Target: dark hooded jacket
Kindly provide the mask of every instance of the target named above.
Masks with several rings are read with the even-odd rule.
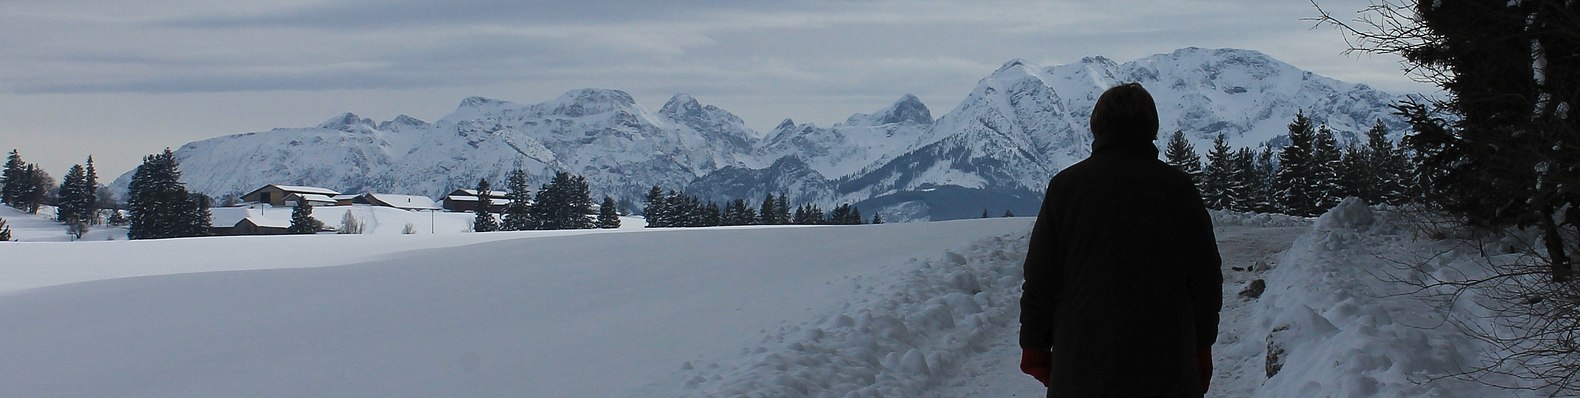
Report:
[[[1051,350],[1049,397],[1195,397],[1203,394],[1196,362],[1197,349],[1215,343],[1221,306],[1222,273],[1211,221],[1189,176],[1157,160],[1157,150],[1150,141],[1107,142],[1099,138],[1090,157],[1057,174],[1050,183],[1033,231],[1024,267],[1025,279],[1022,301],[1020,344],[1022,348]]]

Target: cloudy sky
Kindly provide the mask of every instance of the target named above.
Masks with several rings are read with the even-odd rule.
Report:
[[[625,90],[651,110],[679,91],[742,116],[752,128],[765,131],[786,117],[827,126],[854,113],[876,111],[909,92],[918,96],[939,116],[956,106],[978,81],[1009,59],[1021,58],[1047,66],[1100,54],[1122,62],[1187,46],[1250,48],[1320,74],[1401,93],[1433,91],[1402,76],[1396,58],[1342,54],[1345,39],[1331,27],[1312,28],[1316,9],[1306,0],[852,1],[565,1],[487,0],[444,2],[423,0],[216,2],[190,0],[0,0],[0,150],[16,149],[57,177],[91,153],[107,179],[133,168],[144,155],[199,139],[274,128],[311,126],[347,110],[380,121],[404,114],[431,121],[453,110],[461,98],[475,95],[527,103],[543,102],[571,89],[593,87]],[[1340,15],[1355,15],[1369,0],[1321,0],[1322,7]]]

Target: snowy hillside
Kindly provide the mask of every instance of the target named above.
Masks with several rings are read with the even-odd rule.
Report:
[[[838,227],[725,227],[681,230],[547,231],[469,234],[236,237],[70,243],[0,243],[0,358],[0,396],[335,396],[339,397],[446,396],[620,397],[677,396],[1041,396],[1041,387],[1018,371],[1015,333],[1023,256],[1032,218],[996,219]],[[1225,308],[1216,352],[1213,397],[1533,396],[1453,379],[1435,380],[1468,363],[1482,347],[1436,319],[1473,315],[1471,305],[1434,305],[1401,295],[1377,273],[1401,272],[1385,259],[1400,254],[1440,255],[1423,273],[1464,272],[1476,259],[1475,248],[1410,237],[1413,232],[1387,214],[1349,203],[1315,222],[1281,216],[1215,213],[1215,230],[1225,262]],[[1259,299],[1238,295],[1253,280],[1265,279],[1267,290]],[[1269,346],[1280,350],[1281,372],[1265,376]]]
[[[1163,136],[1180,129],[1205,153],[1216,134],[1224,134],[1235,147],[1281,143],[1293,114],[1300,110],[1334,129],[1342,142],[1357,137],[1377,119],[1384,120],[1398,137],[1405,126],[1386,107],[1399,97],[1310,73],[1251,50],[1186,48],[1121,64],[1099,56],[1049,68],[1014,59],[981,80],[958,106],[937,119],[921,100],[907,94],[888,107],[826,127],[785,121],[765,134],[750,130],[738,116],[678,93],[655,112],[637,104],[625,91],[596,89],[573,90],[553,100],[529,105],[476,97],[463,99],[456,110],[432,124],[405,116],[379,123],[347,113],[316,126],[234,135],[189,143],[175,152],[189,188],[215,196],[244,193],[268,183],[322,186],[349,192],[378,191],[432,196],[474,185],[480,177],[496,182],[518,164],[542,184],[557,169],[586,176],[595,196],[607,195],[636,204],[652,185],[704,194],[706,199],[754,198],[772,192],[819,203],[858,202],[894,221],[957,218],[978,213],[982,203],[995,203],[994,214],[1006,210],[1030,215],[1049,176],[1090,154],[1088,119],[1098,93],[1115,84],[1132,81],[1144,84],[1158,101]],[[131,177],[129,171],[111,186],[122,192]]]

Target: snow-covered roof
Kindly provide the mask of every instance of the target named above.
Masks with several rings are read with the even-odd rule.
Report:
[[[341,193],[331,189],[307,186],[296,186],[286,185],[270,184],[286,192],[324,195],[329,196],[338,195]]]
[[[210,225],[217,227],[229,227],[233,226],[243,219],[253,215],[249,208],[241,207],[220,207],[210,209]]]
[[[509,193],[505,191],[490,190],[489,195],[495,197],[508,197]],[[468,195],[473,196],[478,196],[478,191],[474,189],[462,189],[458,191],[463,192]]]
[[[415,209],[419,210],[438,209],[435,201],[427,197],[411,195],[368,193],[364,195],[371,202],[375,201],[389,206],[401,209]]]
[[[334,203],[337,201],[330,196],[319,194],[309,194],[297,193],[293,195],[300,197],[309,201],[310,202],[330,203]]]
[[[339,195],[332,196],[336,201],[345,200],[351,200],[362,195],[350,194],[343,194]]]
[[[282,220],[273,218],[259,217],[248,217],[247,220],[260,227],[285,228],[289,228],[291,224],[289,220]]]
[[[449,195],[445,197],[445,200],[450,201],[456,201],[475,202],[479,200],[476,196],[458,195]]]

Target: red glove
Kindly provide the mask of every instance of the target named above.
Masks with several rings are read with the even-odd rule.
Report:
[[[1040,382],[1046,387],[1049,380],[1051,356],[1048,351],[1039,349],[1023,349],[1023,353],[1021,361],[1020,368],[1024,373],[1033,377]]]
[[[1200,374],[1202,392],[1204,393],[1208,390],[1213,373],[1213,368],[1211,346],[1198,348],[1197,355],[1197,363]]]

